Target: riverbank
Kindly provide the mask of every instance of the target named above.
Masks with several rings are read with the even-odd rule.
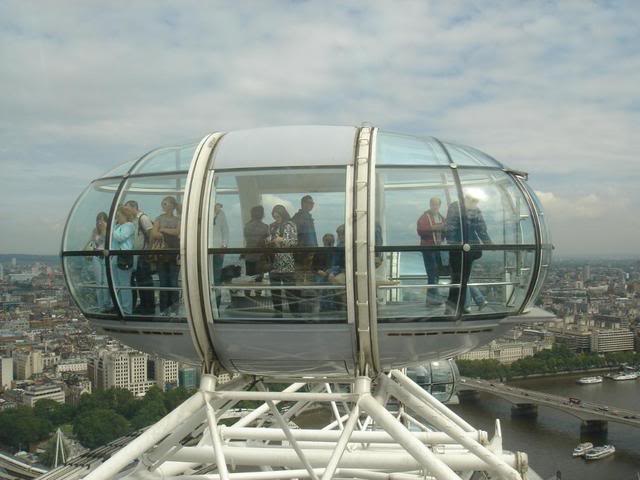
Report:
[[[514,376],[509,377],[506,382],[514,380],[520,380],[540,378],[545,378],[562,377],[576,375],[574,376],[581,375],[587,373],[596,373],[611,372],[618,371],[620,367],[595,367],[586,369],[561,371],[526,375]]]

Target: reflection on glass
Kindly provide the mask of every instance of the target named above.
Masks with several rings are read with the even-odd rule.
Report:
[[[535,236],[533,223],[526,200],[512,178],[504,172],[495,170],[485,171],[459,169],[459,174],[470,225],[478,228],[469,234],[469,243],[490,243],[484,239],[490,237],[491,243],[500,244],[535,244]]]
[[[489,314],[515,312],[520,309],[530,285],[535,253],[532,249],[527,251],[488,251],[478,252],[482,255],[474,261],[465,297],[464,312],[468,314]]]
[[[119,253],[111,256],[112,279],[117,296],[118,302],[126,318],[132,317],[137,320],[152,320],[159,317],[169,317],[186,321],[184,308],[181,296],[181,288],[178,275],[174,286],[165,286],[161,280],[158,271],[158,259],[166,255],[157,255],[153,253],[147,253],[143,255],[132,255],[132,268],[126,269],[118,266],[118,260],[123,255]],[[163,304],[165,298],[173,299],[170,310],[164,310],[160,308]]]
[[[225,320],[288,319],[344,320],[346,315],[345,302],[344,220],[346,171],[342,168],[317,168],[300,170],[248,172],[216,172],[210,206],[209,237],[212,301],[217,318]]]
[[[407,375],[421,387],[426,391],[430,393],[438,400],[442,402],[448,402],[454,394],[456,385],[459,380],[459,373],[454,359],[436,361],[426,364],[414,366],[407,369]]]
[[[63,251],[72,251],[95,250],[95,245],[90,244],[98,227],[97,217],[101,214],[107,215],[111,209],[111,205],[120,181],[98,181],[93,183],[87,188],[78,201],[68,220],[65,235],[63,247]]]
[[[105,259],[101,254],[93,256],[64,257],[65,272],[74,298],[77,302],[83,312],[88,313],[114,315],[116,312],[113,308],[107,282],[106,274]]]
[[[460,244],[460,239],[453,240],[444,235],[443,226],[448,212],[459,209],[457,189],[450,169],[424,169],[378,168],[376,175],[376,204],[375,208],[376,222],[382,230],[382,244],[395,246],[406,245],[421,245]],[[459,214],[455,217],[459,220]]]
[[[538,303],[539,295],[545,280],[548,273],[550,262],[551,262],[552,250],[551,248],[543,248],[541,252],[541,262],[539,274],[534,289],[531,299],[528,303],[526,308],[529,309],[533,307]]]
[[[455,313],[455,308],[450,308],[445,300],[455,294],[455,306],[460,289],[450,286],[453,278],[460,278],[460,271],[452,273],[452,266],[450,262],[451,253],[447,251],[438,252],[440,261],[436,266],[438,274],[438,283],[430,284],[424,268],[423,252],[418,251],[382,252],[382,261],[376,271],[377,299],[377,314],[379,322],[390,322],[410,319],[415,320],[426,320],[436,317],[452,317]]]

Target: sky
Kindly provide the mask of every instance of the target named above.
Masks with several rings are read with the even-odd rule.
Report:
[[[199,139],[209,132],[275,125],[305,124],[360,125],[363,121],[392,131],[434,136],[477,147],[515,169],[526,171],[544,206],[558,255],[640,255],[640,10],[636,1],[479,1],[355,2],[311,1],[179,2],[147,1],[125,2],[0,0],[0,253],[57,254],[66,217],[75,199],[90,181],[119,163],[138,157],[152,148]]]

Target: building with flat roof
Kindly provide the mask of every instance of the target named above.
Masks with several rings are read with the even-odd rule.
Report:
[[[113,387],[126,389],[131,391],[136,396],[142,396],[147,392],[149,388],[156,383],[152,380],[148,380],[148,374],[147,365],[148,355],[141,352],[129,350],[112,351],[106,350],[102,350],[88,361],[88,375],[92,383],[94,390],[108,389]]]
[[[48,399],[53,400],[59,403],[65,403],[65,394],[61,385],[51,384],[45,384],[43,385],[34,385],[24,388],[21,395],[21,403],[27,406],[34,407],[39,400]]]
[[[595,329],[591,335],[591,351],[599,353],[615,352],[620,351],[630,351],[634,350],[634,333],[628,329]]]

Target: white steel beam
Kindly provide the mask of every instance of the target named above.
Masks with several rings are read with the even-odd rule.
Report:
[[[283,431],[277,428],[241,428],[220,426],[220,434],[224,440],[238,439],[262,441],[285,441],[286,437]],[[330,442],[337,442],[342,432],[335,430],[300,429],[295,429],[290,431],[297,441]],[[394,437],[383,431],[354,431],[350,436],[349,443],[395,443]],[[409,432],[421,442],[429,445],[440,444],[452,444],[457,442],[445,433],[439,432]],[[466,432],[465,435],[480,442],[486,442],[486,432],[478,431],[474,432]]]
[[[351,468],[371,470],[386,470],[396,472],[403,472],[426,469],[423,464],[406,451],[400,450],[390,450],[386,452],[358,450],[353,452],[345,451],[339,464],[340,468]],[[228,462],[240,466],[256,466],[269,465],[273,467],[303,468],[299,458],[292,449],[280,447],[258,447],[246,446],[238,447],[225,445],[223,448],[225,457]],[[467,453],[431,453],[451,471],[481,471],[494,472],[491,466],[474,456]],[[185,447],[176,453],[172,461],[210,463],[212,456],[211,448],[203,447]],[[317,449],[308,449],[304,451],[306,457],[314,468],[324,468],[332,454],[331,450]],[[506,463],[514,467],[518,465],[517,455],[510,453],[504,453],[499,457]],[[429,473],[440,480],[447,478],[430,469]],[[451,479],[460,480],[457,475]]]

